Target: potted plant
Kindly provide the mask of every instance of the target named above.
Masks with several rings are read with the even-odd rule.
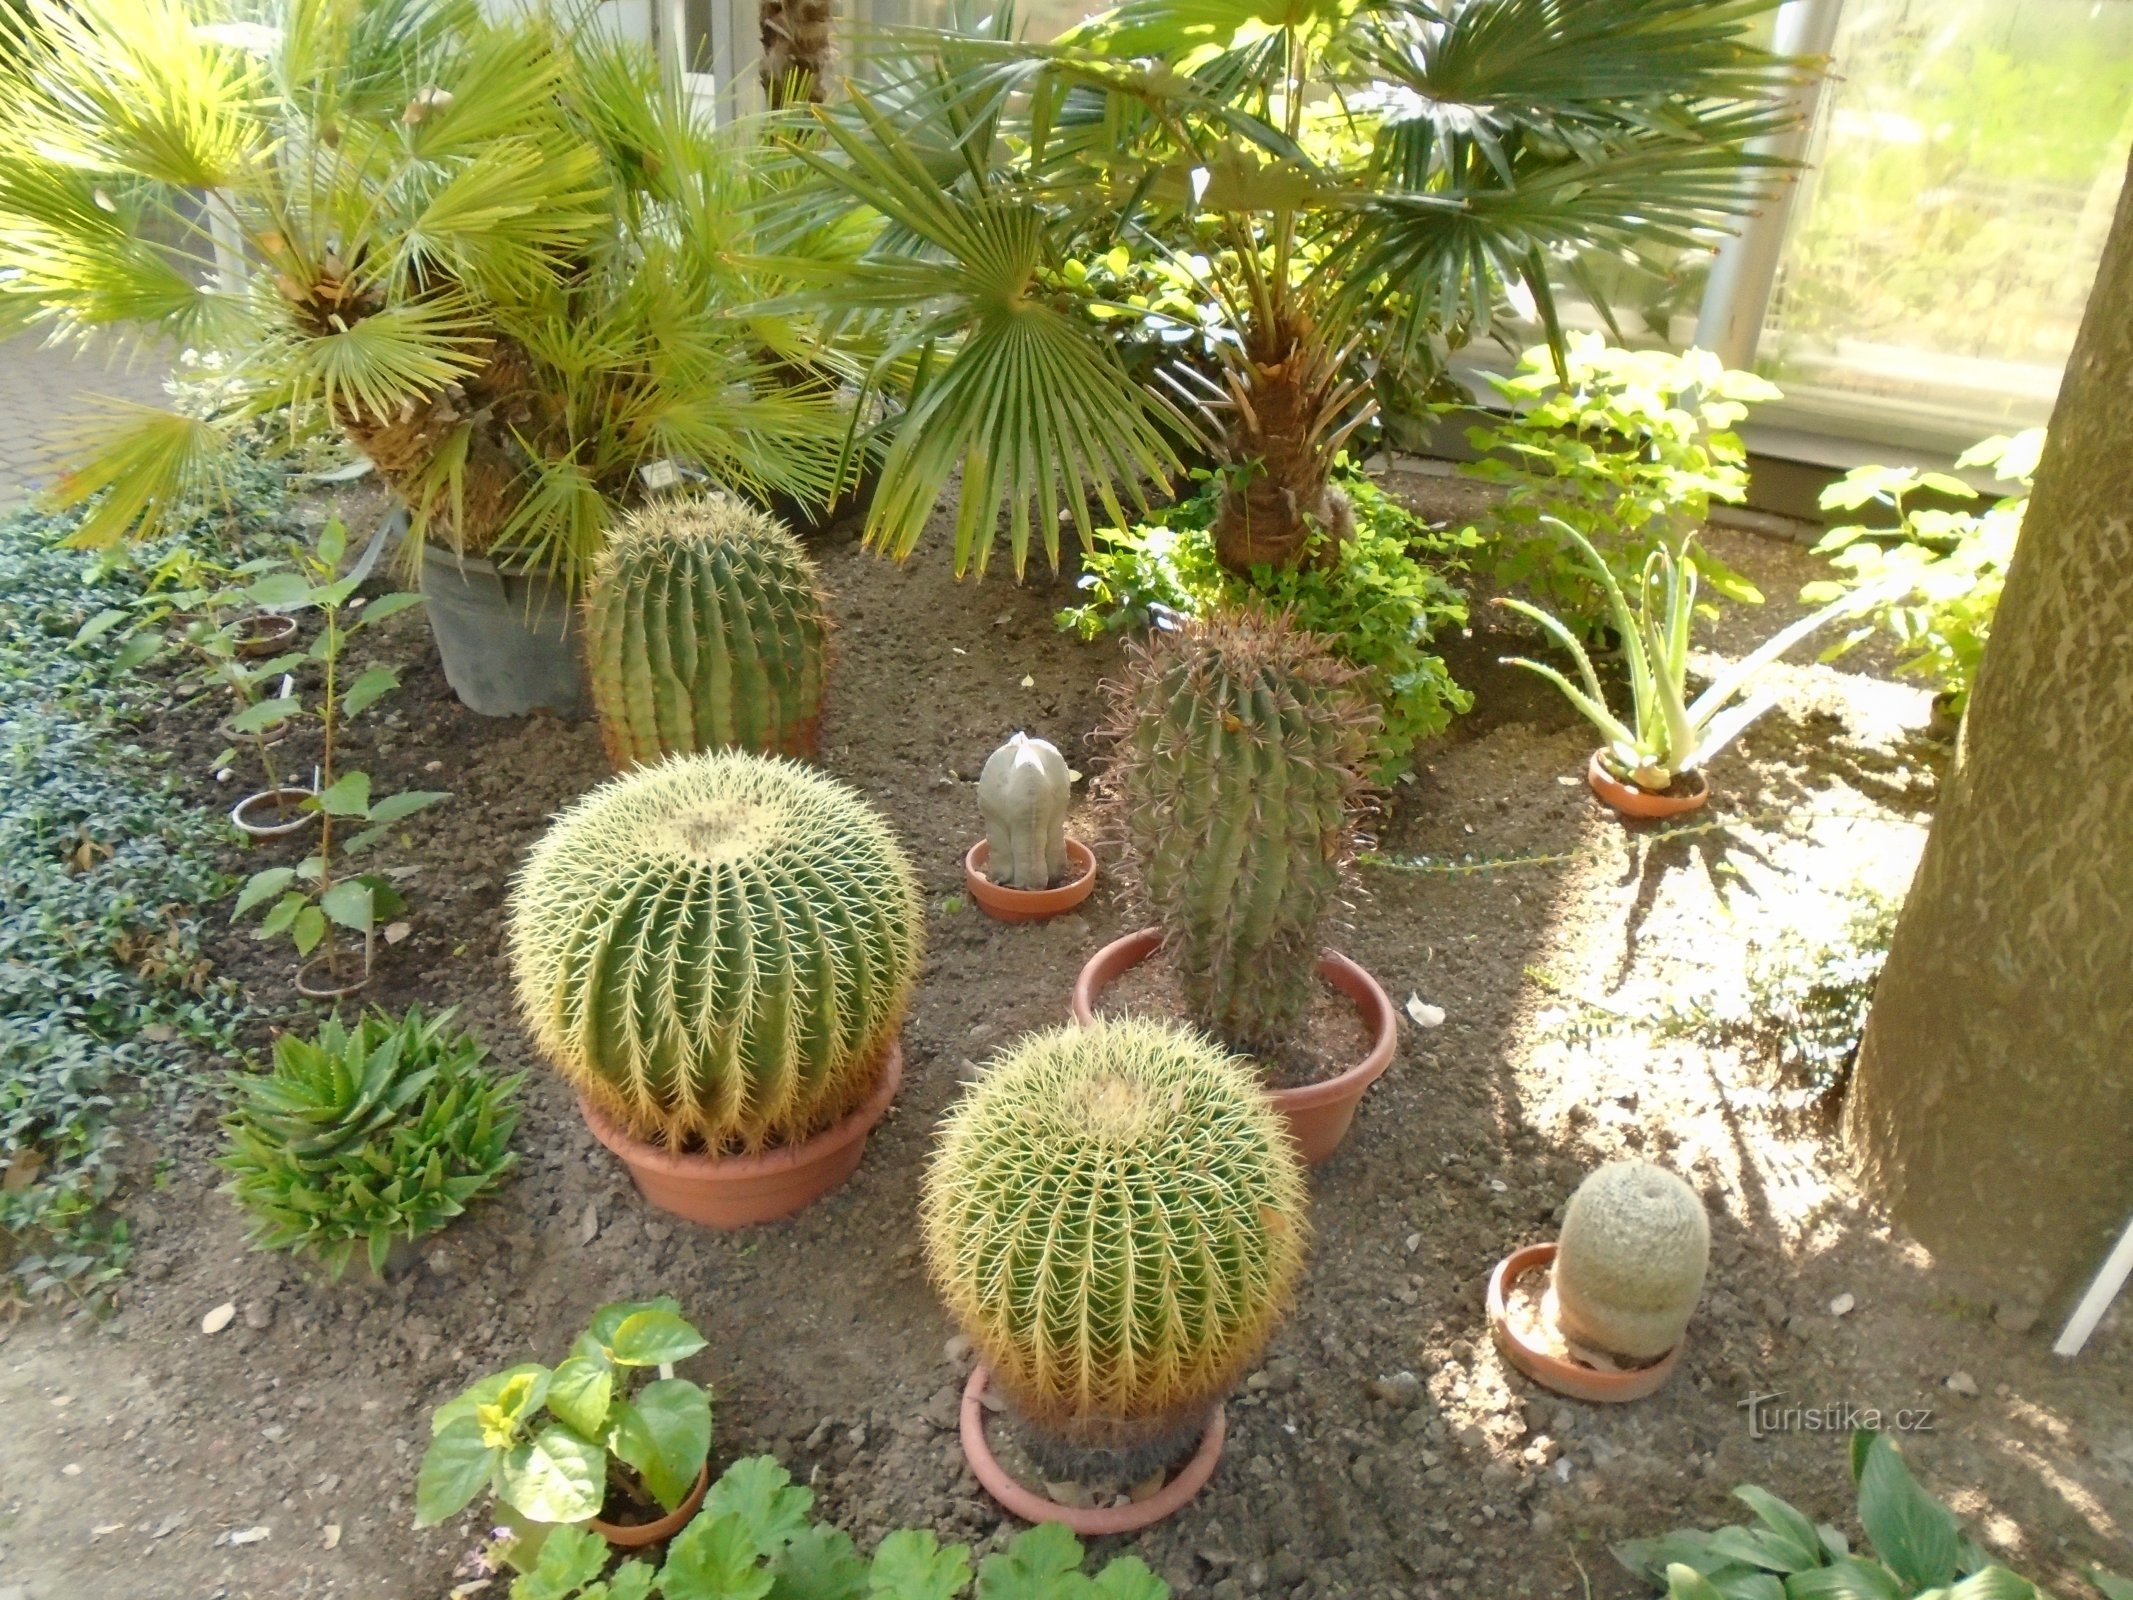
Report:
[[[1071,802],[1072,775],[1059,751],[1050,742],[1018,732],[989,756],[978,779],[977,796],[986,836],[970,847],[964,859],[966,886],[981,909],[999,921],[1014,922],[1041,920],[1067,911],[1087,900],[1096,878],[1096,860],[1088,846],[1067,836],[1064,825]]]
[[[337,1280],[360,1247],[374,1275],[384,1275],[390,1254],[438,1230],[496,1184],[517,1161],[509,1146],[519,1116],[513,1101],[522,1077],[495,1080],[481,1066],[484,1050],[472,1037],[452,1027],[449,1011],[431,1021],[414,1007],[399,1019],[377,1010],[346,1028],[335,1018],[322,1023],[315,1041],[287,1031],[275,1039],[271,1071],[238,1079],[236,1110],[222,1120],[230,1145],[217,1163],[233,1175],[224,1188],[251,1219],[254,1247],[312,1253]]]
[[[1575,547],[1591,577],[1604,592],[1629,679],[1632,712],[1626,723],[1611,711],[1587,649],[1565,624],[1533,603],[1501,597],[1495,603],[1533,620],[1574,660],[1582,685],[1574,684],[1556,667],[1519,656],[1503,659],[1547,678],[1608,741],[1588,761],[1587,778],[1594,793],[1625,818],[1660,818],[1697,810],[1709,799],[1703,767],[1777,701],[1768,692],[1744,696],[1763,671],[1801,641],[1833,620],[1872,604],[1870,593],[1847,594],[1790,624],[1722,673],[1692,701],[1687,686],[1690,636],[1699,581],[1692,536],[1684,534],[1647,552],[1633,606],[1611,570],[1586,537],[1557,518],[1543,520]]]
[[[538,1046],[573,1087],[592,1132],[623,1160],[651,1203],[708,1226],[736,1227],[789,1214],[836,1186],[858,1165],[869,1130],[884,1115],[902,1076],[898,1031],[918,972],[923,912],[916,879],[885,821],[851,790],[793,761],[725,751],[678,757],[611,779],[563,812],[523,865],[511,897],[510,948],[522,1012]]]
[[[658,503],[627,518],[596,562],[584,614],[592,693],[608,754],[618,769],[668,756],[729,746],[766,754],[814,755],[827,677],[829,620],[816,568],[794,537],[769,515],[725,496],[701,496]]]
[[[998,1058],[948,1113],[925,1178],[919,1214],[931,1278],[980,1356],[963,1395],[961,1441],[974,1473],[1000,1504],[1030,1521],[1061,1521],[1082,1535],[1128,1531],[1169,1515],[1204,1485],[1222,1448],[1222,1398],[1263,1349],[1301,1273],[1306,1225],[1302,1162],[1249,1071],[1201,1036],[1179,1025],[1124,1018],[1031,1034]],[[1140,1484],[1146,1496],[1121,1505],[1077,1506],[1024,1486],[1004,1468],[987,1435],[985,1397],[994,1390],[1020,1424],[1017,1441],[1046,1482]]]
[[[431,1440],[420,1467],[416,1491],[417,1527],[431,1527],[455,1515],[485,1491],[496,1497],[507,1527],[532,1550],[551,1525],[584,1524],[618,1547],[634,1549],[672,1535],[690,1519],[706,1493],[712,1425],[711,1398],[700,1385],[671,1375],[671,1366],[705,1348],[707,1341],[680,1314],[678,1302],[665,1298],[602,1306],[557,1366],[523,1363],[481,1380],[431,1414]],[[654,1368],[660,1376],[639,1383]]]
[[[1536,1382],[1572,1398],[1613,1403],[1641,1398],[1661,1388],[1678,1363],[1685,1330],[1699,1300],[1709,1260],[1709,1224],[1699,1196],[1681,1178],[1647,1162],[1622,1161],[1599,1167],[1582,1182],[1569,1203],[1558,1242],[1522,1248],[1498,1264],[1488,1286],[1487,1305],[1493,1336],[1508,1360]],[[1551,1268],[1547,1290],[1536,1294],[1527,1278]]]
[[[1108,734],[1117,750],[1106,796],[1134,878],[1158,925],[1109,944],[1086,963],[1072,1001],[1078,1019],[1093,1020],[1103,990],[1161,951],[1191,1020],[1233,1049],[1284,1062],[1283,1071],[1304,1081],[1272,1089],[1308,1161],[1324,1160],[1341,1143],[1364,1091],[1388,1067],[1398,1030],[1391,1001],[1367,970],[1319,944],[1322,925],[1338,891],[1375,715],[1355,690],[1356,671],[1334,660],[1321,640],[1278,617],[1244,610],[1199,621],[1130,648],[1126,678],[1114,685]],[[1322,986],[1338,992],[1361,1015],[1366,1041],[1357,1057],[1328,1063],[1292,1049],[1322,995]]]
[[[136,407],[112,419],[58,487],[64,502],[94,501],[76,539],[97,545],[163,526],[176,506],[213,498],[230,449],[261,415],[280,411],[295,430],[341,435],[402,501],[446,675],[466,704],[489,714],[583,709],[572,603],[617,513],[689,475],[820,507],[852,481],[865,452],[847,449],[850,400],[815,317],[766,309],[795,263],[819,267],[859,248],[851,230],[794,227],[776,204],[796,163],[758,122],[724,131],[644,45],[548,7],[498,12],[389,0],[304,14],[301,27],[234,26],[210,0],[37,0],[0,122],[0,157],[15,179],[0,197],[0,232],[33,242],[10,254],[9,318],[67,340],[121,328],[153,346],[212,344],[240,377],[210,398],[203,415]],[[198,262],[219,262],[220,282],[199,283]]]

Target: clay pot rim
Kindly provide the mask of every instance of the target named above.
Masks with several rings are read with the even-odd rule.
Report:
[[[1523,1277],[1554,1262],[1558,1247],[1554,1241],[1523,1247],[1501,1260],[1491,1272],[1487,1289],[1487,1314],[1498,1347],[1515,1368],[1544,1387],[1565,1397],[1596,1403],[1621,1403],[1644,1398],[1656,1392],[1672,1376],[1686,1341],[1685,1336],[1654,1365],[1623,1372],[1610,1372],[1564,1360],[1525,1342],[1512,1327],[1508,1315],[1509,1289]]]
[[[1682,796],[1653,794],[1619,778],[1606,767],[1603,750],[1595,749],[1588,762],[1587,774],[1588,784],[1596,796],[1622,816],[1642,820],[1670,817],[1701,809],[1710,798],[1711,790],[1707,779],[1700,769],[1681,775],[1693,778],[1698,786],[1693,794]]]
[[[229,814],[232,824],[248,836],[259,838],[272,838],[290,835],[318,820],[319,812],[303,811],[293,820],[272,824],[249,822],[244,814],[256,804],[292,796],[300,799],[315,798],[317,790],[305,785],[283,785],[254,792],[243,797],[232,807]]]
[[[1317,977],[1339,990],[1357,1005],[1372,1033],[1372,1046],[1359,1062],[1332,1077],[1292,1088],[1269,1088],[1268,1093],[1278,1105],[1304,1110],[1358,1096],[1388,1069],[1398,1046],[1397,1014],[1386,991],[1366,969],[1336,950],[1322,949],[1316,969]],[[1096,1020],[1095,1002],[1101,993],[1131,968],[1152,957],[1162,944],[1161,928],[1149,927],[1116,939],[1099,949],[1083,966],[1075,984],[1072,1005],[1075,1019],[1086,1027]]]
[[[619,1549],[638,1549],[671,1536],[680,1530],[694,1515],[706,1494],[709,1482],[709,1460],[708,1453],[693,1488],[676,1509],[653,1521],[639,1524],[611,1524],[596,1516],[590,1519],[589,1526],[613,1547]]]
[[[311,986],[305,975],[328,960],[326,955],[316,955],[299,964],[294,981],[297,992],[307,998],[319,1000],[331,1000],[343,998],[367,988],[373,975],[368,971],[363,971],[354,979],[337,987],[326,988]]]
[[[244,618],[237,623],[233,650],[241,657],[249,659],[271,655],[298,636],[299,630],[297,619],[292,615],[273,612],[260,612]]]
[[[886,1113],[902,1081],[904,1062],[899,1033],[892,1035],[882,1053],[878,1081],[870,1097],[836,1123],[804,1141],[752,1154],[716,1156],[703,1152],[674,1153],[661,1145],[637,1138],[583,1096],[578,1097],[579,1110],[596,1138],[630,1165],[693,1182],[741,1181],[780,1176],[821,1162],[867,1136]]]
[[[1031,1523],[1058,1522],[1084,1538],[1135,1532],[1167,1518],[1193,1499],[1209,1481],[1222,1453],[1226,1436],[1226,1408],[1215,1406],[1196,1452],[1154,1496],[1122,1507],[1070,1507],[1024,1487],[1002,1467],[988,1444],[983,1399],[991,1373],[981,1361],[974,1367],[964,1387],[960,1409],[960,1440],[967,1462],[987,1493],[1008,1512]]]
[[[1092,894],[1098,865],[1092,848],[1069,836],[1065,846],[1076,873],[1067,883],[1038,890],[1026,890],[996,883],[984,873],[989,860],[989,841],[982,838],[970,846],[964,857],[966,887],[979,906],[999,921],[1031,921],[1058,915],[1081,904]]]

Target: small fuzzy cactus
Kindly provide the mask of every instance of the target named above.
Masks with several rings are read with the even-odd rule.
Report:
[[[1070,867],[1064,825],[1071,801],[1071,776],[1062,755],[1050,742],[1018,732],[987,759],[977,785],[978,804],[986,826],[988,877],[996,884],[1024,890],[1042,890],[1063,877]]]
[[[1114,822],[1174,961],[1194,1018],[1228,1044],[1247,1050],[1280,1042],[1301,1018],[1311,1000],[1322,921],[1334,900],[1351,839],[1351,817],[1376,716],[1353,685],[1357,673],[1334,658],[1320,639],[1275,616],[1241,613],[1213,618],[1133,650],[1124,682],[1114,686],[1110,734],[1118,754],[1108,784]]]
[[[829,623],[815,569],[799,543],[771,516],[727,498],[707,496],[657,504],[632,516],[616,532],[595,566],[586,602],[586,644],[592,690],[609,756],[618,769],[676,754],[730,747],[765,753],[811,755],[824,697]]]
[[[1698,1195],[1683,1179],[1648,1162],[1622,1161],[1599,1167],[1582,1182],[1569,1203],[1561,1231],[1553,1277],[1557,1327],[1570,1343],[1631,1360],[1656,1360],[1679,1343],[1700,1296],[1709,1258],[1709,1223]]]
[[[1259,1355],[1289,1301],[1302,1261],[1306,1224],[1302,1165],[1284,1126],[1245,1067],[1191,1029],[1142,1019],[1111,1019],[1029,1035],[995,1061],[948,1115],[924,1183],[920,1220],[931,1277],[1007,1396],[1036,1429],[1077,1444],[1110,1449],[1167,1429],[1195,1439],[1207,1413]]]
[[[748,1150],[803,1140],[853,1109],[876,1087],[882,1054],[900,1025],[919,964],[922,906],[914,874],[885,821],[852,791],[799,763],[729,751],[674,758],[612,779],[565,810],[534,848],[512,888],[510,946],[522,1012],[538,1045],[581,1095],[640,1139],[663,1141],[671,1149]]]

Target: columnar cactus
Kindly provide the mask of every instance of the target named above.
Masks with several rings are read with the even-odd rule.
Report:
[[[586,639],[592,689],[609,755],[618,768],[721,746],[798,756],[812,753],[825,690],[828,620],[815,569],[798,542],[769,515],[721,496],[660,503],[636,514],[618,529],[596,564],[586,603]]]
[[[989,756],[977,784],[977,800],[987,829],[987,875],[996,885],[1041,891],[1066,874],[1069,862],[1064,823],[1072,800],[1070,771],[1056,746],[1019,732]]]
[[[1662,1356],[1679,1342],[1700,1296],[1709,1258],[1709,1223],[1699,1197],[1687,1183],[1666,1170],[1642,1161],[1621,1161],[1599,1167],[1582,1182],[1569,1203],[1561,1231],[1553,1274],[1557,1328],[1571,1343],[1616,1356],[1646,1361]]]
[[[536,1042],[583,1097],[640,1138],[715,1152],[799,1141],[840,1118],[874,1089],[883,1052],[899,1027],[918,968],[923,911],[914,874],[884,820],[849,789],[796,762],[726,751],[671,759],[612,779],[564,811],[530,854],[512,889],[510,946],[522,1011]]]
[[[993,1064],[948,1115],[924,1183],[920,1218],[931,1276],[1003,1390],[1027,1420],[1057,1438],[1105,1447],[1184,1420],[1189,1436],[1259,1353],[1289,1301],[1302,1261],[1306,1222],[1301,1162],[1282,1123],[1247,1070],[1202,1036],[1181,1026],[1127,1017],[1029,1035]]]
[[[1114,686],[1111,734],[1118,754],[1108,785],[1115,826],[1161,928],[1196,1021],[1241,1049],[1276,1043],[1296,1024],[1309,1002],[1316,967],[1319,927],[1335,896],[1351,837],[1351,816],[1375,715],[1352,685],[1357,674],[1328,653],[1323,641],[1277,617],[1245,613],[1208,620],[1134,650],[1124,682]]]

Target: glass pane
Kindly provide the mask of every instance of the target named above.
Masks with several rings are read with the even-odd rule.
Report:
[[[1789,399],[1817,410],[1907,414],[1935,430],[1966,438],[2046,420],[2101,252],[2133,141],[2133,4],[2125,0],[1846,0],[1835,48],[1836,76],[1828,88],[1759,351],[1758,368],[1781,384]]]

